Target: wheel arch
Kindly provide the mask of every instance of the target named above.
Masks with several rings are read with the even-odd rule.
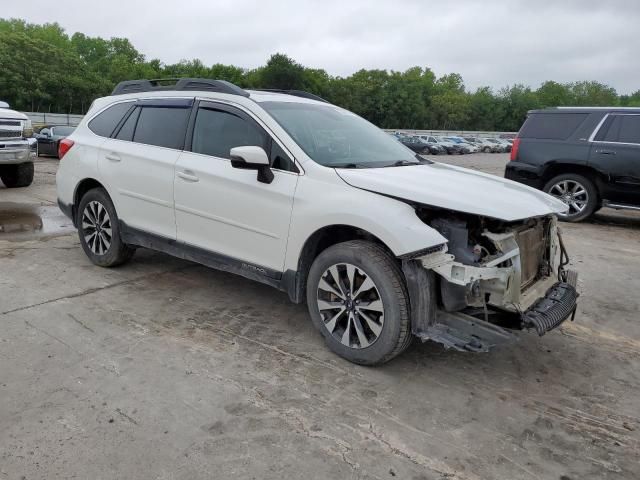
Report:
[[[606,176],[591,166],[571,163],[554,162],[545,168],[542,178],[542,187],[544,187],[550,180],[559,175],[568,174],[577,174],[585,177],[593,182],[597,190],[599,198],[601,195],[602,186],[607,180]]]
[[[77,227],[76,223],[77,211],[78,206],[83,196],[89,191],[95,188],[103,188],[106,192],[106,188],[104,185],[94,178],[88,177],[80,181],[76,186],[74,191],[72,209],[72,220],[75,226]]]
[[[344,224],[335,224],[322,227],[313,232],[306,240],[303,244],[298,256],[297,270],[288,270],[283,273],[283,289],[287,291],[291,300],[295,303],[301,303],[304,301],[306,288],[307,276],[313,262],[318,255],[328,248],[336,244],[357,239],[370,241],[380,246],[389,253],[391,257],[395,258],[393,251],[380,238],[366,230],[352,225]]]

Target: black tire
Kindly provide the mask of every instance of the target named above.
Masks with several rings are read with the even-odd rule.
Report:
[[[315,327],[321,332],[329,348],[338,355],[354,363],[364,365],[377,365],[385,363],[401,353],[410,345],[412,337],[409,313],[409,299],[402,273],[393,258],[380,246],[370,242],[361,240],[355,240],[334,245],[321,253],[313,262],[307,280],[307,302],[310,315]],[[346,346],[329,331],[321,314],[318,302],[318,290],[321,278],[330,267],[342,263],[351,264],[370,277],[374,284],[384,309],[382,326],[380,332],[372,343],[366,347]],[[362,326],[366,324],[361,316],[354,314]],[[343,324],[348,320],[343,317]],[[358,337],[354,334],[354,341]],[[343,333],[347,328],[342,328]],[[338,336],[343,335],[338,331]]]
[[[491,148],[489,147],[485,147],[481,150],[485,153],[491,153]]]
[[[6,165],[0,166],[0,178],[7,188],[16,188],[29,186],[33,182],[34,174],[34,164],[32,162],[13,165]]]
[[[553,188],[561,182],[572,182],[581,186],[586,191],[586,203],[582,211],[575,211],[572,207],[569,214],[559,214],[558,218],[563,221],[572,222],[579,222],[587,218],[594,213],[599,204],[598,192],[597,189],[591,180],[579,174],[563,174],[555,177],[547,182],[543,189],[545,193],[547,193],[560,199],[558,195],[559,191]]]
[[[113,267],[121,265],[129,261],[135,252],[136,249],[126,244],[121,240],[120,233],[120,228],[116,211],[112,202],[107,192],[102,188],[95,188],[87,192],[81,199],[78,206],[76,216],[76,224],[78,231],[80,242],[85,253],[93,264],[103,267]],[[92,241],[91,233],[97,230],[84,227],[83,220],[87,207],[91,204],[89,208],[93,208],[96,203],[104,208],[108,216],[111,233],[108,246],[105,250],[105,243],[95,243],[95,234]],[[105,218],[104,215],[98,214],[98,217]],[[91,219],[91,209],[88,218]],[[102,229],[106,228],[103,224]],[[88,241],[86,237],[90,237]]]

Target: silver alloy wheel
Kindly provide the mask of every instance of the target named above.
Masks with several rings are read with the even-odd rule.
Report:
[[[333,337],[347,347],[357,349],[365,348],[373,344],[380,336],[384,323],[384,307],[379,291],[369,275],[359,267],[346,263],[339,263],[328,268],[321,276],[317,290],[317,304],[325,327]]]
[[[558,214],[561,216],[570,216],[577,215],[583,212],[588,204],[589,198],[586,188],[580,183],[574,180],[561,180],[553,185],[549,190],[548,193],[566,204],[570,208],[566,214]]]
[[[112,239],[112,229],[110,217],[105,207],[100,203],[96,201],[91,201],[86,206],[83,212],[81,226],[84,239],[87,245],[92,252],[97,255],[103,255],[109,250]]]

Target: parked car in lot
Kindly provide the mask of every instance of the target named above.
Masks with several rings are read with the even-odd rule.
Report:
[[[36,150],[36,141],[32,138],[33,130],[31,122],[26,115],[10,109],[9,105],[5,102],[0,102],[0,179],[7,188],[27,187],[33,182],[34,168],[33,162]]]
[[[45,155],[58,156],[58,149],[60,141],[71,134],[75,128],[71,126],[57,125],[46,126],[33,136],[37,139],[38,147],[38,155]]]
[[[446,153],[446,150],[441,146],[435,143],[430,143],[418,136],[404,136],[399,138],[399,141],[412,150],[417,153],[424,154],[429,154],[436,155]]]
[[[464,137],[465,140],[474,144],[478,147],[479,151],[486,153],[490,153],[495,151],[495,145],[489,142],[485,139],[478,137]]]
[[[492,145],[492,152],[495,153],[502,153],[506,152],[506,147],[504,143],[503,143],[499,140],[495,138],[485,138],[486,142],[487,142]]]
[[[430,136],[429,139],[433,139],[437,144],[442,146],[446,150],[448,154],[464,154],[465,152],[461,145],[457,143],[447,139],[445,137],[435,136]]]
[[[306,302],[313,323],[333,351],[353,362],[370,365],[386,362],[406,349],[413,336],[463,351],[484,351],[517,338],[513,331],[532,328],[540,335],[556,327],[576,311],[575,273],[565,270],[567,256],[554,217],[566,208],[564,203],[544,193],[495,176],[433,162],[418,155],[360,117],[306,92],[244,90],[228,82],[204,79],[181,79],[172,87],[145,79],[118,84],[111,96],[96,100],[76,130],[61,142],[57,187],[60,208],[74,221],[82,249],[95,265],[112,268],[131,259],[137,247],[150,248],[259,281],[287,292],[292,302]]]
[[[445,137],[445,139],[458,144],[461,148],[463,153],[467,154],[472,153],[476,153],[480,151],[478,147],[472,143],[468,142],[461,137],[453,136]]]
[[[511,151],[512,147],[512,142],[506,139],[496,138],[496,140],[502,147],[504,153],[508,153]]]
[[[542,190],[564,202],[568,208],[567,212],[559,215],[562,219],[575,222],[583,220],[604,206],[612,208],[640,210],[640,108],[557,108],[530,111],[526,120],[513,144],[511,159],[506,168],[505,177]]]
[[[447,154],[448,152],[444,145],[437,142],[433,136],[423,135],[417,135],[418,139],[419,138],[428,145],[431,154],[436,155]]]
[[[409,148],[413,151],[417,153],[426,154],[430,153],[428,145],[417,137],[409,136],[402,136],[397,139],[404,145]]]

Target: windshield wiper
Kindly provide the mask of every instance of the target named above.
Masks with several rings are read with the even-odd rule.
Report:
[[[422,163],[418,161],[399,160],[391,164],[385,165],[385,167],[406,166],[416,165],[420,165]]]
[[[353,163],[339,163],[335,164],[332,164],[326,165],[332,168],[347,168],[351,169],[364,168],[367,168],[359,164]]]

